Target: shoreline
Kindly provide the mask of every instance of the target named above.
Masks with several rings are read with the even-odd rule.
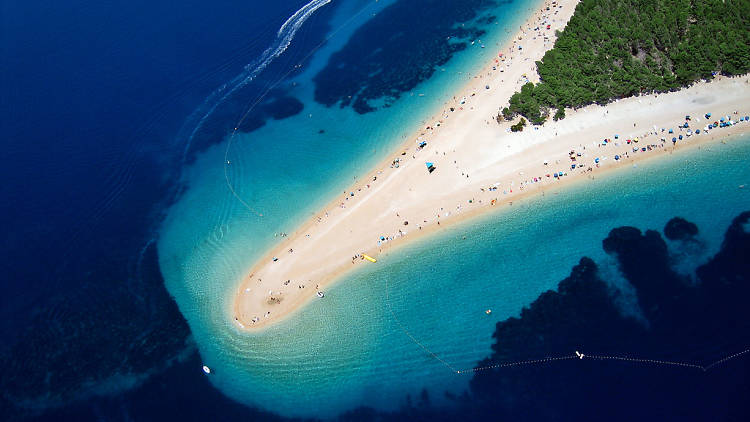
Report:
[[[523,133],[505,133],[511,122],[498,123],[486,120],[488,112],[498,113],[497,103],[506,103],[510,95],[498,95],[496,90],[483,87],[500,84],[500,91],[513,93],[526,81],[537,77],[534,64],[554,43],[554,31],[563,28],[573,13],[577,1],[565,0],[559,2],[566,17],[562,22],[549,23],[554,27],[543,35],[541,30],[529,41],[526,31],[553,12],[543,9],[552,3],[544,1],[500,51],[505,57],[487,65],[463,87],[452,103],[446,102],[441,113],[437,113],[382,162],[344,193],[344,199],[337,197],[253,265],[236,289],[232,312],[236,325],[245,331],[259,331],[292,315],[317,294],[363,262],[354,256],[363,253],[375,256],[392,251],[411,240],[421,239],[448,225],[453,225],[498,210],[507,210],[505,202],[521,201],[549,190],[562,190],[595,175],[605,175],[624,166],[687,148],[699,147],[718,138],[727,138],[745,130],[743,125],[715,130],[674,147],[661,145],[659,153],[639,154],[634,159],[628,155],[629,141],[622,160],[613,165],[604,157],[600,167],[598,157],[595,171],[575,172],[568,167],[562,182],[557,177],[530,183],[524,171],[539,175],[566,167],[560,164],[560,139],[571,139],[586,150],[578,141],[583,137],[582,128],[607,118],[608,111],[656,97],[676,98],[721,85],[731,92],[730,82],[748,84],[748,77],[722,78],[728,82],[699,83],[675,93],[643,96],[620,100],[603,107],[595,105],[572,111],[570,116],[559,122],[548,122],[538,128],[530,127]],[[449,161],[444,160],[451,149],[454,162],[468,158],[473,163],[451,174]],[[438,169],[433,176],[425,170],[423,159],[434,160]],[[542,156],[557,157],[555,166],[541,167]],[[404,181],[417,183],[413,189],[421,189],[422,196],[405,190]],[[385,241],[372,246],[364,239],[374,239],[378,235]],[[446,211],[442,205],[455,204],[458,199],[457,211]],[[593,121],[586,113],[605,113]],[[413,148],[415,142],[427,142],[426,148]],[[453,124],[459,120],[473,120],[473,124]],[[522,39],[527,50],[515,49]],[[506,83],[504,79],[514,77],[517,83]],[[413,215],[423,220],[414,226]],[[510,184],[490,181],[511,179]],[[643,132],[643,124],[632,131]],[[488,147],[485,155],[479,146]],[[496,170],[507,165],[510,170]],[[524,180],[514,185],[519,176]]]

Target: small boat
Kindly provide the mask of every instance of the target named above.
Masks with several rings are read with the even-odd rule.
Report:
[[[484,312],[488,315],[490,315],[492,312],[492,310],[490,309],[488,309]]]
[[[208,366],[204,365],[203,364],[202,369],[205,374],[211,374],[211,370]]]
[[[319,298],[323,298],[325,295],[323,291],[319,291],[318,290],[317,295]]]

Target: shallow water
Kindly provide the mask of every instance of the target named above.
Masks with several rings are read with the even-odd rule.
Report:
[[[728,222],[748,203],[747,192],[736,188],[750,177],[750,172],[738,163],[749,153],[746,141],[708,147],[658,163],[650,162],[545,197],[514,203],[513,208],[447,230],[380,258],[378,264],[348,276],[328,291],[325,300],[311,302],[296,316],[259,334],[239,333],[232,324],[229,309],[237,283],[254,260],[277,241],[273,233],[289,232],[379,159],[466,79],[456,71],[480,67],[491,49],[460,52],[433,77],[413,90],[426,96],[404,96],[385,109],[361,115],[349,108],[325,107],[313,102],[312,70],[298,76],[290,92],[304,103],[305,109],[295,117],[267,124],[254,132],[208,148],[184,174],[187,191],[170,210],[159,240],[160,263],[168,287],[189,323],[205,363],[215,369],[211,381],[222,391],[238,401],[288,415],[330,416],[359,405],[391,410],[426,388],[439,404],[445,390],[458,394],[467,384],[469,375],[456,375],[453,370],[469,369],[490,353],[491,334],[497,321],[516,315],[541,292],[555,286],[584,254],[605,265],[610,261],[601,250],[601,240],[617,224],[659,229],[672,217],[679,214],[703,227],[717,227],[717,232],[701,233],[705,254],[716,250]],[[483,39],[500,40],[526,14],[523,5],[502,5],[509,14]],[[311,61],[311,69],[320,69],[326,56],[342,44],[334,42]],[[224,154],[232,161],[224,174]],[[243,202],[229,193],[228,182]],[[633,307],[625,298],[622,307]]]
[[[256,258],[277,241],[272,234],[290,231],[371,166],[413,130],[470,77],[466,70],[476,71],[488,61],[498,46],[528,13],[531,2],[513,2],[483,12],[481,16],[498,15],[498,22],[479,25],[487,30],[481,41],[491,48],[480,48],[480,42],[454,55],[449,62],[438,67],[434,75],[384,109],[362,115],[350,108],[326,107],[315,102],[313,78],[332,54],[342,47],[353,31],[373,14],[368,10],[351,20],[352,8],[342,7],[331,20],[336,36],[310,59],[305,71],[282,84],[286,90],[305,105],[300,115],[272,122],[248,134],[238,134],[205,150],[182,175],[187,189],[169,212],[159,239],[160,262],[167,286],[188,321],[205,362],[215,370],[214,384],[236,400],[290,415],[331,415],[362,403],[388,409],[398,405],[406,393],[421,387],[425,380],[401,381],[389,388],[362,382],[373,372],[364,368],[388,366],[377,359],[378,351],[371,348],[372,344],[398,345],[382,334],[388,330],[372,322],[383,319],[378,296],[379,287],[373,287],[372,296],[360,297],[355,314],[314,318],[278,326],[259,336],[238,333],[232,325],[228,310],[238,281]],[[412,370],[425,375],[431,372],[429,360],[426,367],[417,366]],[[387,3],[374,6],[374,13],[387,7]],[[363,341],[344,341],[346,334]],[[354,302],[348,302],[341,309],[351,309]],[[331,297],[328,304],[343,300]],[[225,169],[225,155],[231,163]],[[351,287],[358,283],[341,283]]]

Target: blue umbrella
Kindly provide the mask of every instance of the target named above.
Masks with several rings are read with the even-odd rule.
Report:
[[[615,155],[614,159],[617,160],[621,159],[620,158],[620,156],[619,155]]]

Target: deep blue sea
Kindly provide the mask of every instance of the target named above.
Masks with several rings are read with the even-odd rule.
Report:
[[[648,162],[449,229],[381,258],[378,265],[348,276],[298,316],[261,334],[240,333],[226,311],[239,277],[284,232],[288,232],[387,153],[486,62],[540,2],[536,0],[460,0],[104,1],[4,1],[0,9],[0,113],[3,238],[0,265],[4,275],[0,297],[0,420],[279,420],[290,417],[354,420],[743,420],[748,416],[750,319],[745,301],[750,290],[750,195],[750,136],[744,135],[656,162]],[[200,369],[205,363],[214,370],[209,377]],[[576,350],[596,358],[577,359]]]

